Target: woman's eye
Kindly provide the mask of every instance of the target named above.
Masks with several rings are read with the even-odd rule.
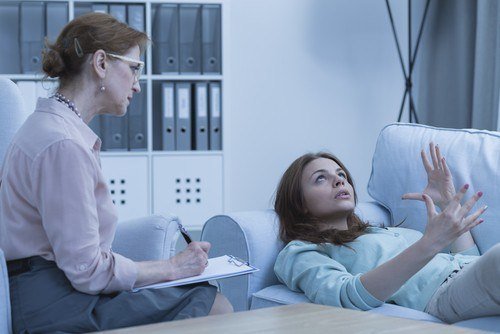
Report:
[[[338,176],[344,179],[346,179],[347,178],[345,173],[344,172],[340,172],[339,171]]]
[[[321,175],[317,176],[317,177],[315,181],[316,183],[326,180],[326,177],[324,175]]]

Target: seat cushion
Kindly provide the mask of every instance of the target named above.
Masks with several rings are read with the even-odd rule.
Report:
[[[458,322],[453,324],[454,325],[467,328],[472,328],[480,330],[488,331],[493,332],[500,332],[500,316],[492,316],[490,317],[484,317],[472,319],[467,320]]]
[[[383,205],[390,211],[393,225],[403,222],[402,227],[406,227],[424,231],[427,219],[425,204],[421,201],[407,200],[400,200],[403,194],[409,192],[421,192],[425,186],[427,178],[420,156],[420,151],[425,148],[428,153],[428,144],[432,141],[438,145],[446,159],[454,178],[454,182],[457,189],[466,183],[470,184],[470,188],[467,194],[467,198],[478,191],[483,191],[484,195],[477,204],[476,208],[486,204],[490,206],[482,216],[485,221],[473,229],[472,234],[482,254],[500,240],[500,225],[497,220],[500,215],[500,206],[494,204],[500,202],[500,168],[500,133],[496,132],[467,129],[462,130],[439,128],[415,124],[407,124],[397,123],[385,127],[380,133],[373,158],[371,177],[368,186],[368,191],[371,197]]]
[[[276,285],[273,285],[263,289],[253,294],[251,304],[251,309],[256,309],[275,306],[286,305],[300,303],[310,303],[311,301],[302,293],[295,292],[290,290],[285,285],[280,284]]]

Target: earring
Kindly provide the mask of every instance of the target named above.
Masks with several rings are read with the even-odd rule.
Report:
[[[99,92],[103,92],[107,89],[106,88],[101,80],[101,85],[99,90],[101,91]]]

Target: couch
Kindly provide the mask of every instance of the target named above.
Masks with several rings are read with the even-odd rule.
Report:
[[[373,225],[382,226],[393,226],[405,220],[402,227],[412,228],[423,232],[426,224],[426,210],[423,202],[401,200],[401,195],[407,192],[421,191],[426,184],[426,175],[420,159],[420,149],[427,148],[430,141],[437,143],[446,158],[454,177],[456,189],[465,183],[471,184],[467,196],[479,190],[483,191],[484,195],[477,205],[486,204],[490,206],[483,216],[485,221],[471,232],[482,254],[500,240],[500,167],[500,133],[470,129],[463,130],[438,128],[420,125],[396,123],[387,126],[380,132],[372,162],[372,170],[368,186],[368,192],[374,201],[359,203],[356,209],[361,218]],[[236,311],[303,302],[310,302],[304,294],[291,291],[279,282],[273,271],[274,262],[278,253],[284,246],[278,236],[278,221],[274,210],[239,212],[212,217],[205,224],[202,231],[201,239],[212,243],[211,257],[228,254],[242,258],[261,270],[250,275],[220,280],[219,284],[221,291],[232,303]],[[388,315],[426,321],[441,322],[440,320],[426,313],[390,304],[386,304],[369,311]],[[500,332],[500,316],[465,320],[453,325]]]
[[[112,247],[114,251],[137,261],[166,259],[175,254],[176,241],[179,235],[177,222],[177,218],[173,216],[164,217],[160,216],[153,216],[119,223]],[[22,109],[22,98],[18,88],[12,81],[0,77],[0,166],[2,163],[7,147],[13,136],[24,120],[16,110]],[[12,333],[10,300],[8,275],[3,251],[0,248],[0,333]]]

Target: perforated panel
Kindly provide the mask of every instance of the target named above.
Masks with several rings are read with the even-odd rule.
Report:
[[[153,184],[154,200],[153,205],[155,214],[175,214],[181,219],[184,225],[193,228],[201,228],[206,220],[216,214],[221,213],[223,208],[222,193],[222,157],[218,156],[162,156],[153,158],[154,179]]]
[[[118,210],[120,221],[147,216],[149,212],[148,205],[149,194],[148,183],[148,158],[144,156],[124,157],[108,157],[101,157],[101,163],[104,174],[106,178],[110,194]]]

